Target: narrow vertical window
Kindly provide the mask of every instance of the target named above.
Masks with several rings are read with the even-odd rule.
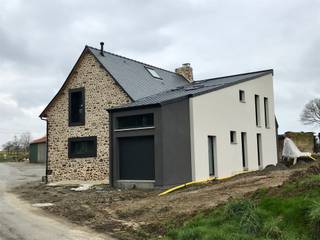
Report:
[[[215,176],[215,170],[216,152],[216,145],[215,147],[216,141],[216,137],[214,136],[208,136],[208,148],[209,166],[209,175],[211,176]]]
[[[230,131],[230,143],[235,144],[237,143],[237,140],[236,131]]]
[[[260,109],[260,99],[259,95],[255,95],[255,112],[256,122],[256,126],[260,127],[261,125]]]
[[[248,169],[248,165],[247,150],[247,133],[245,132],[241,132],[241,136],[242,152],[242,165],[245,171],[246,170]]]
[[[269,128],[269,107],[268,98],[264,97],[264,107],[265,123],[265,127],[268,128]]]
[[[85,103],[84,88],[80,88],[78,89],[71,89],[69,92],[69,126],[71,126],[84,125],[85,121]]]
[[[243,102],[244,104],[245,100],[245,91],[241,90],[239,90],[239,98],[240,102]]]
[[[262,165],[262,142],[261,135],[259,132],[257,135],[257,153],[258,163],[259,169]]]

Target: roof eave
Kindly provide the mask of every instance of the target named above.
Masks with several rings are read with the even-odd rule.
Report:
[[[83,50],[76,62],[75,64],[71,70],[63,84],[55,95],[49,103],[41,113],[39,116],[42,119],[47,117],[46,112],[48,109],[53,103],[56,98],[57,97],[59,96],[62,90],[66,85],[68,81],[68,80],[78,65],[80,61],[80,60],[85,53],[89,49],[87,45],[86,45]]]

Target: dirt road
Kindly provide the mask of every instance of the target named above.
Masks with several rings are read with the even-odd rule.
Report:
[[[99,235],[86,228],[76,226],[57,218],[50,217],[41,210],[33,207],[29,204],[19,199],[13,194],[9,193],[10,189],[30,181],[39,180],[44,173],[44,166],[24,163],[0,163],[0,240],[98,240],[113,239],[104,235]]]

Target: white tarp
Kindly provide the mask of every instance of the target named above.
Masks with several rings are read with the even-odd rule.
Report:
[[[295,158],[294,165],[296,161],[296,158],[304,156],[311,156],[311,153],[307,152],[301,152],[295,144],[290,138],[286,137],[284,140],[282,155],[284,157],[291,158]]]
[[[94,184],[88,183],[87,184],[85,183],[83,184],[82,184],[79,186],[75,188],[71,188],[72,191],[85,191],[90,189],[93,185]]]

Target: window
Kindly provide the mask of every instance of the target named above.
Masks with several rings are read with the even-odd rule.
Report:
[[[255,112],[256,122],[256,126],[260,127],[261,126],[260,113],[260,99],[259,95],[255,95]]]
[[[245,132],[241,132],[241,136],[242,158],[242,165],[245,171],[246,170],[248,169],[248,159],[247,154],[248,156],[247,149],[247,133]]]
[[[245,100],[245,91],[241,90],[239,90],[239,98],[240,102],[243,102],[244,104]]]
[[[230,131],[230,141],[232,144],[236,144],[237,142],[236,131]]]
[[[71,126],[84,125],[85,121],[85,95],[84,88],[80,88],[78,89],[71,89],[69,92],[69,126]]]
[[[268,98],[264,97],[264,107],[265,123],[265,127],[268,128],[269,128],[269,107]]]
[[[262,165],[262,142],[261,135],[259,132],[257,135],[257,152],[258,162],[258,166],[261,167]]]
[[[216,152],[216,137],[214,136],[208,136],[208,147],[209,165],[209,175],[211,176],[215,176],[215,170]]]
[[[154,118],[152,113],[149,114],[137,115],[130,116],[120,117],[117,118],[117,129],[125,129],[138,128],[153,127],[154,125]]]
[[[68,152],[69,158],[75,158],[92,157],[96,157],[97,153],[97,137],[95,136],[93,137],[85,137],[73,138],[69,138],[68,143]]]
[[[161,78],[155,70],[151,68],[147,67],[146,66],[147,71],[155,78],[161,79]]]

